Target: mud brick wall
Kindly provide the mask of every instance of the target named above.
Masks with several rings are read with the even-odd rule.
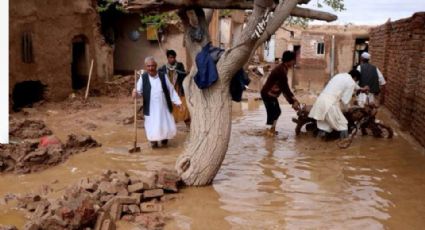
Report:
[[[387,23],[378,27],[372,29],[370,33],[370,43],[371,63],[376,65],[380,69],[387,81],[386,89],[384,95],[385,99],[384,104],[393,114],[399,121],[403,129],[409,131],[424,147],[425,145],[425,63],[425,12],[415,13],[411,18],[409,18]]]
[[[48,84],[48,90],[45,97],[50,100],[60,100],[64,99],[73,91],[71,83],[71,72],[73,45],[73,38],[79,36],[83,36],[87,38],[87,43],[86,54],[87,60],[85,64],[87,71],[87,76],[91,58],[94,59],[94,66],[92,76],[92,85],[96,85],[96,82],[104,79],[112,74],[113,61],[112,57],[112,49],[105,44],[103,37],[100,33],[99,28],[100,19],[95,6],[96,1],[90,0],[56,1],[38,1],[14,0],[10,1],[9,12],[9,91],[11,94],[15,84],[24,81],[35,80],[39,80],[44,84]],[[31,34],[32,61],[24,61],[23,58],[25,51],[23,43],[24,34]]]

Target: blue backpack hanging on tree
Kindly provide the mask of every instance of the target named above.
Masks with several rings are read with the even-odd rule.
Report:
[[[217,70],[216,65],[213,59],[210,55],[210,49],[211,45],[209,42],[208,44],[204,46],[199,54],[197,54],[196,59],[195,59],[198,70],[194,78],[195,83],[197,84],[198,88],[203,89],[207,88],[217,81],[218,79],[218,74]]]

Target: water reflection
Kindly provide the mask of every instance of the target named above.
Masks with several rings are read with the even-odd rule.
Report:
[[[403,140],[396,140],[389,153],[389,142],[386,140],[364,137],[354,142],[352,147],[343,151],[337,148],[336,143],[323,142],[308,135],[297,137],[293,135],[294,125],[289,121],[294,114],[286,105],[278,125],[279,136],[275,138],[262,137],[265,115],[264,108],[260,105],[260,109],[248,112],[240,119],[234,120],[230,147],[222,168],[214,183],[214,187],[220,195],[223,208],[232,213],[226,219],[234,229],[352,229],[364,228],[369,229],[379,229],[403,225],[407,220],[393,223],[394,213],[400,216],[400,210],[393,210],[396,206],[392,193],[396,184],[394,175],[387,168],[393,164],[393,157],[402,157],[407,160],[403,154],[406,148],[411,149]],[[418,183],[412,183],[410,191],[421,198],[421,205],[425,199],[419,188],[423,188],[424,178]],[[407,181],[425,172],[424,168],[409,170]],[[404,215],[410,222],[418,223],[417,215]],[[413,153],[414,158],[424,164],[424,156]],[[424,206],[414,205],[417,212],[425,214]],[[408,162],[414,166],[418,162]],[[381,152],[388,158],[382,158]]]
[[[212,186],[200,188],[187,188],[182,190],[183,198],[175,200],[166,205],[165,209],[172,218],[166,225],[166,229],[357,229],[422,229],[425,223],[425,159],[421,148],[414,148],[399,135],[392,140],[378,139],[371,137],[357,137],[350,148],[341,151],[334,142],[323,142],[307,134],[296,137],[291,119],[295,114],[288,105],[282,106],[282,115],[276,127],[280,134],[274,138],[263,137],[266,115],[261,101],[250,100],[237,106],[228,153]],[[132,125],[124,126],[118,122],[127,114],[131,114],[131,105],[128,110],[124,110],[115,117],[109,117],[99,120],[87,115],[96,113],[88,111],[75,114],[58,113],[57,117],[47,117],[42,110],[38,112],[57,136],[64,140],[69,132],[80,133],[82,129],[75,120],[86,116],[89,122],[97,122],[98,129],[94,131],[85,131],[103,144],[102,148],[95,149],[73,156],[65,163],[42,172],[28,175],[1,175],[0,180],[0,196],[9,193],[23,193],[47,183],[59,194],[63,187],[84,176],[100,174],[104,169],[126,170],[135,175],[141,170],[154,170],[163,167],[173,167],[176,157],[183,151],[184,143],[188,139],[184,124],[178,124],[178,136],[170,144],[169,148],[154,150],[150,149],[140,128],[139,142],[143,153],[131,155],[125,154],[125,146],[131,146],[132,134]],[[0,222],[22,226],[24,220],[22,214],[1,205]],[[106,101],[104,107],[108,109],[104,114],[112,113],[123,107]],[[380,117],[387,122],[389,117]],[[113,135],[109,135],[111,130],[115,130]]]

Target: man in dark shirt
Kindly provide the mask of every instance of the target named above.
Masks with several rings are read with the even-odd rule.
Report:
[[[275,67],[272,71],[263,87],[261,91],[261,96],[265,105],[267,113],[267,125],[271,125],[271,128],[267,130],[266,134],[269,136],[274,136],[276,133],[275,129],[277,121],[281,113],[281,110],[279,105],[278,98],[282,93],[285,98],[294,110],[299,110],[300,104],[291,91],[288,82],[287,74],[289,69],[292,68],[296,61],[296,56],[294,52],[290,51],[285,51],[282,56],[282,63]]]
[[[177,61],[176,59],[177,53],[173,50],[167,50],[166,53],[167,59],[167,63],[158,69],[158,72],[161,72],[167,75],[170,81],[173,85],[180,98],[182,102],[181,109],[173,109],[173,115],[176,123],[182,121],[184,121],[189,130],[190,124],[190,114],[188,110],[184,94],[183,84],[183,80],[184,80],[187,74],[184,67],[183,63]]]

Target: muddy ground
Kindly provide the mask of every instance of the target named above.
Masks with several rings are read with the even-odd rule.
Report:
[[[9,123],[10,127],[9,135],[11,143],[7,145],[0,144],[0,173],[5,173],[12,172],[20,174],[25,173],[31,173],[43,170],[61,163],[67,160],[70,155],[86,151],[87,149],[102,146],[98,143],[90,136],[69,134],[66,143],[62,143],[60,139],[53,135],[52,131],[41,120],[17,119],[12,118]]]
[[[413,141],[411,137],[399,130],[397,125],[385,109],[380,110],[378,118],[395,129],[395,138],[389,140],[358,136],[348,149],[342,150],[337,147],[335,142],[323,142],[306,133],[296,137],[294,133],[295,124],[290,121],[296,114],[282,101],[282,114],[277,127],[279,135],[273,138],[264,137],[265,110],[261,101],[252,100],[259,96],[251,93],[246,96],[250,101],[234,105],[232,134],[228,152],[221,168],[212,186],[201,188],[185,188],[180,191],[181,197],[164,204],[163,214],[167,216],[164,229],[232,229],[341,228],[348,229],[369,228],[373,229],[392,228],[421,228],[425,222],[422,217],[425,213],[425,166],[424,150]],[[145,137],[142,121],[139,121],[138,140],[143,152],[129,155],[127,150],[132,147],[133,131],[131,122],[132,101],[129,97],[116,96],[112,97],[91,97],[89,102],[96,106],[66,106],[62,103],[45,103],[38,107],[30,108],[12,115],[15,120],[40,120],[60,140],[66,143],[69,134],[89,135],[103,146],[71,155],[61,164],[33,173],[20,175],[9,173],[0,175],[0,198],[11,194],[23,196],[29,192],[41,193],[46,184],[50,191],[46,198],[53,199],[63,196],[67,187],[78,182],[83,178],[100,176],[106,169],[127,173],[131,176],[139,176],[147,171],[151,172],[165,168],[173,168],[177,156],[183,151],[188,132],[183,122],[177,125],[178,132],[176,138],[169,143],[169,147],[152,150]],[[16,209],[16,203],[0,204],[0,223],[14,225],[20,228],[27,222],[25,210]],[[117,229],[131,229],[135,225],[126,221],[117,221]],[[315,95],[301,92],[300,100],[309,103],[314,101]]]

